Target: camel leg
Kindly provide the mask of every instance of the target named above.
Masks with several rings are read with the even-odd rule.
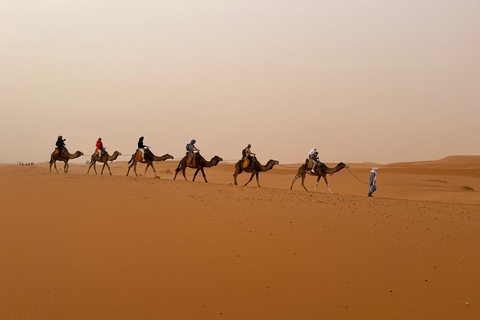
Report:
[[[304,184],[306,174],[304,173],[300,176],[302,177],[302,181],[301,184],[307,192],[308,192],[308,191]]]
[[[326,176],[325,174],[324,179],[330,193],[333,194],[333,193],[330,188],[328,181],[326,177]]]
[[[150,165],[148,162],[145,170],[144,175],[145,177],[146,175],[147,169],[148,169]]]
[[[68,162],[66,161],[64,161],[64,173],[68,173]]]
[[[88,175],[91,168],[93,166],[93,162],[92,160],[87,171],[87,173]]]
[[[237,182],[237,175],[238,175],[236,171],[235,171],[233,175],[234,181],[234,185],[238,185]]]
[[[256,173],[252,173],[250,178],[246,184],[243,186],[247,186],[252,180],[255,174]]]
[[[103,173],[105,166],[108,168],[110,175],[112,175],[111,172],[110,168],[108,164],[108,160],[107,162],[104,162],[101,173],[103,176]]]
[[[321,177],[323,176],[319,175],[316,182],[315,189],[314,187],[314,191],[315,193],[317,188],[320,178],[321,180]]]
[[[53,162],[54,166],[54,167],[57,173],[58,173],[58,170],[56,165],[56,161]]]
[[[151,166],[154,172],[155,176],[156,178],[157,176],[156,171],[152,162]]]
[[[134,167],[133,165],[135,175],[136,175],[137,178],[138,176],[136,169],[137,163],[138,162],[134,162]]]
[[[259,183],[259,172],[255,172],[257,173],[255,174],[258,187],[260,188],[261,187]]]
[[[241,167],[239,168],[238,169],[236,165],[235,170],[233,175],[234,179],[234,185],[238,185],[237,182],[237,176],[242,173],[242,169]]]
[[[204,172],[204,168],[201,168],[201,171],[203,176],[206,183],[208,183],[208,182],[206,178],[206,176]]]
[[[176,180],[177,175],[181,170],[186,181],[188,181],[185,176],[186,165],[185,167],[182,166],[182,162],[181,164],[180,162],[178,166],[176,170],[175,168],[175,175],[173,180]]]
[[[110,168],[110,165],[109,167],[108,162],[104,164],[107,166],[107,167],[109,171],[110,175],[112,175]]]
[[[292,183],[290,189],[291,191],[292,189],[294,184],[297,179],[300,178],[300,175],[296,175],[292,181]]]
[[[131,168],[134,164],[134,162],[132,162],[128,168],[126,176],[128,176],[129,172]]]
[[[56,159],[55,161],[52,157],[50,163],[49,171],[51,174],[51,170],[52,164],[53,164],[58,174],[58,171],[56,167]]]
[[[197,169],[193,177],[192,181],[195,181],[195,179],[197,175],[200,170],[201,169]]]
[[[103,175],[103,173],[106,163],[103,163],[102,170],[101,171],[101,175]]]

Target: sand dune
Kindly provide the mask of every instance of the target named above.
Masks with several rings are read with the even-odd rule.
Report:
[[[183,181],[181,176],[172,182],[176,161],[154,163],[161,178],[154,179],[152,170],[144,177],[126,176],[126,162],[115,162],[111,165],[113,176],[86,175],[87,166],[71,165],[70,174],[48,174],[48,164],[32,166],[0,165],[0,189],[2,208],[0,216],[0,284],[0,313],[3,319],[477,319],[480,312],[480,256],[477,251],[480,240],[480,176],[478,170],[480,162],[447,159],[435,163],[397,164],[380,167],[378,178],[379,189],[374,198],[366,198],[367,187],[345,170],[328,177],[334,195],[329,194],[322,180],[317,193],[305,192],[297,180],[293,191],[288,190],[296,170],[292,164],[260,174],[261,189],[252,181],[248,187],[232,185],[233,165],[224,163],[206,170],[208,185],[200,175],[195,183]],[[369,166],[353,164],[350,169],[361,180],[368,180]],[[445,170],[439,165],[462,164],[470,166]],[[316,179],[307,176],[306,187],[313,190]],[[238,183],[245,183],[250,175],[241,174]],[[191,179],[194,171],[188,170],[186,178]],[[138,172],[143,174],[144,165],[139,165]]]

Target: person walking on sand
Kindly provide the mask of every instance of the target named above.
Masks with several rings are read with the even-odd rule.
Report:
[[[374,193],[377,189],[376,184],[376,180],[378,167],[373,167],[370,174],[369,181],[369,192],[368,197],[373,197],[373,191]]]

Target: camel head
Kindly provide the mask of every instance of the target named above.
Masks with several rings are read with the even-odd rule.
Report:
[[[113,155],[113,156],[117,155],[118,156],[122,155],[120,152],[116,151],[115,151]]]
[[[275,160],[270,160],[268,161],[272,163],[272,165],[279,165],[279,161]]]
[[[83,156],[84,154],[84,153],[80,151],[76,151],[74,155],[77,157]]]
[[[336,166],[342,169],[345,168],[349,169],[348,168],[350,167],[342,162],[341,162]]]
[[[167,156],[167,159],[174,159],[174,157],[172,155],[168,154],[164,155]]]
[[[222,158],[218,156],[214,156],[211,161],[214,162],[218,163],[219,162],[224,160]]]

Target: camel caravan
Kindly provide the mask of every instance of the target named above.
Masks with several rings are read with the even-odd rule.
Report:
[[[332,193],[327,178],[327,174],[331,175],[349,166],[341,162],[333,168],[328,167],[318,159],[318,153],[314,147],[309,153],[305,163],[298,169],[296,174],[291,183],[290,190],[292,190],[294,184],[300,177],[302,187],[308,192],[304,184],[306,175],[317,177],[314,192],[316,192],[320,179],[323,178],[330,193]],[[186,146],[186,153],[177,166],[173,180],[175,180],[180,171],[187,182],[185,172],[188,167],[195,170],[192,181],[194,181],[198,173],[201,172],[205,182],[208,182],[204,169],[213,167],[218,165],[223,159],[216,154],[209,162],[202,156],[199,149],[195,147],[196,140],[192,140]],[[264,166],[258,161],[255,154],[251,150],[251,145],[249,144],[242,151],[242,158],[235,163],[233,177],[234,185],[238,185],[237,178],[243,172],[251,174],[249,179],[243,186],[247,186],[255,176],[258,188],[260,186],[259,177],[259,173],[272,170],[275,165],[279,165],[279,161],[270,159]],[[148,146],[144,145],[144,137],[141,137],[138,142],[138,147],[132,155],[128,163],[129,164],[126,175],[127,177],[132,167],[136,177],[138,177],[136,168],[138,163],[145,163],[146,167],[143,176],[145,176],[149,167],[152,167],[155,177],[158,178],[153,162],[171,160],[175,158],[169,154],[161,156],[155,156]],[[119,151],[116,151],[110,156],[103,145],[102,139],[98,138],[96,145],[96,150],[91,156],[87,172],[88,175],[92,167],[97,175],[96,162],[103,163],[101,174],[102,176],[106,166],[111,176],[112,174],[109,164],[122,155]],[[56,161],[64,161],[64,173],[68,173],[68,161],[84,155],[80,150],[71,155],[65,146],[65,139],[61,136],[59,136],[56,143],[56,147],[50,158],[50,173],[52,164],[57,172]]]

